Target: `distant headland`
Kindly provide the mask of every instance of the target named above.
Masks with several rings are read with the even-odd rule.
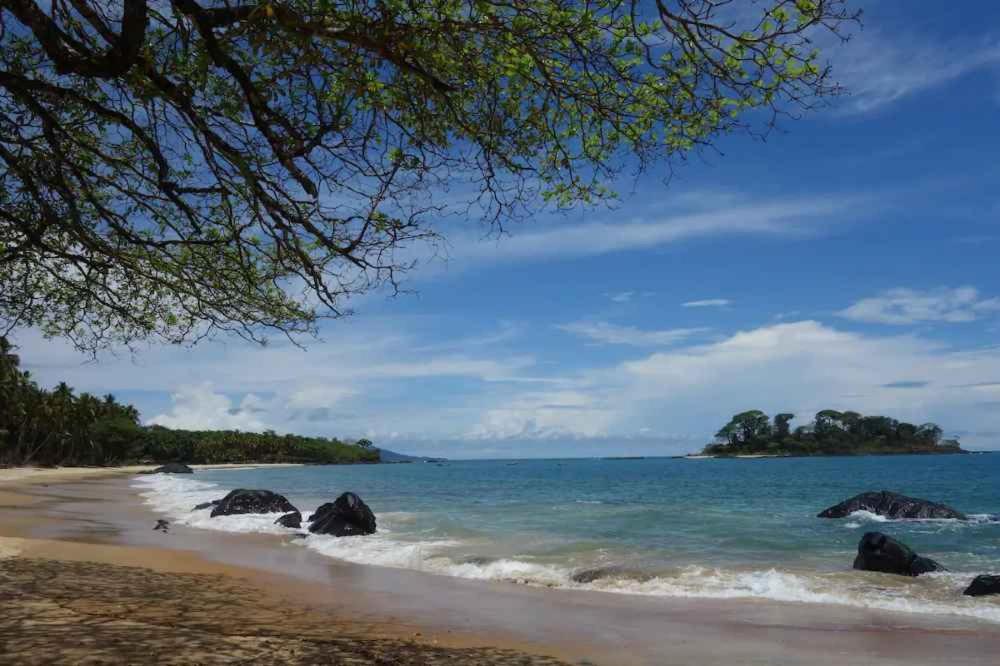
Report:
[[[793,413],[780,413],[771,418],[761,410],[746,411],[735,415],[715,435],[716,441],[704,447],[700,457],[746,457],[909,454],[944,454],[967,453],[955,439],[943,439],[943,430],[935,423],[917,425],[878,415],[865,416],[857,412],[826,409],[817,413],[811,423],[791,429],[790,424],[795,417]]]

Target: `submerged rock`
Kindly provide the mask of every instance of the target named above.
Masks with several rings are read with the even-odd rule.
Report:
[[[201,510],[218,505],[222,500],[214,500],[207,502],[201,503],[195,506],[194,506],[192,510]]]
[[[188,474],[193,473],[193,469],[183,463],[173,462],[161,466],[153,470],[151,473],[168,473],[175,474],[179,473]]]
[[[620,566],[612,565],[610,566],[600,567],[589,569],[584,569],[573,573],[569,578],[574,582],[585,584],[589,584],[598,580],[611,578],[642,582],[650,580],[654,577],[651,573],[642,572],[630,569],[626,569]]]
[[[996,595],[1000,594],[1000,575],[978,575],[970,584],[963,593],[965,596],[977,596]]]
[[[298,529],[301,528],[301,523],[302,517],[300,511],[295,511],[290,513],[283,515],[276,520],[274,523],[288,528]]]
[[[334,502],[321,505],[308,519],[310,532],[320,534],[327,534],[335,536],[351,536],[372,534],[376,532],[376,519],[369,507],[354,492],[345,492],[337,498]]]
[[[245,489],[237,489],[232,491],[214,505],[211,516],[257,513],[286,513],[297,512],[296,508],[282,495],[267,490]]]
[[[862,493],[826,509],[817,515],[821,518],[843,518],[856,511],[866,511],[893,519],[945,519],[968,520],[966,515],[948,506],[887,491]]]
[[[854,569],[913,576],[934,571],[945,570],[943,566],[931,559],[917,555],[914,551],[904,544],[880,532],[867,532],[861,539],[858,546],[858,553],[853,564]]]

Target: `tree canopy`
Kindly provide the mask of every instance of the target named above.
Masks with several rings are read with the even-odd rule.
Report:
[[[819,411],[810,424],[797,427],[793,433],[789,429],[795,414],[781,413],[775,415],[772,422],[766,414],[758,409],[735,414],[715,435],[717,442],[706,447],[705,453],[716,455],[762,454],[788,455],[859,454],[895,453],[949,453],[964,452],[956,440],[942,440],[943,430],[935,423],[926,423],[919,426],[884,416],[866,416],[856,412],[827,409]]]
[[[766,0],[752,5],[721,0],[43,0],[0,0],[0,331],[31,325],[88,349],[154,337],[173,342],[196,340],[221,330],[258,340],[275,330],[290,335],[314,331],[318,318],[346,314],[345,297],[397,281],[412,264],[411,244],[435,239],[435,223],[450,213],[499,225],[545,201],[563,207],[607,198],[620,170],[663,165],[733,129],[767,127],[779,114],[797,114],[838,89],[812,39],[819,31],[839,31],[858,17],[840,0]]]
[[[20,369],[20,358],[5,337],[0,336],[0,465],[106,465],[181,461],[189,463],[269,463],[278,462],[341,463],[380,462],[380,453],[369,440],[351,444],[328,438],[231,431],[191,431],[170,429],[158,426],[143,427],[139,423],[139,411],[131,405],[120,403],[111,393],[101,398],[84,392],[78,394],[63,381],[51,390],[40,388],[32,379],[29,372]]]

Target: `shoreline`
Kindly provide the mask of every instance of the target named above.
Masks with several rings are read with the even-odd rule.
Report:
[[[18,549],[22,558],[42,562],[64,560],[100,562],[110,567],[138,565],[179,576],[212,573],[269,599],[285,599],[290,613],[304,605],[342,631],[356,636],[362,626],[368,635],[427,646],[460,649],[486,646],[570,662],[587,660],[594,664],[744,663],[749,653],[766,663],[868,663],[877,653],[881,663],[990,663],[986,656],[1000,649],[1000,627],[966,619],[813,604],[746,599],[649,598],[589,591],[553,590],[496,582],[464,580],[425,573],[341,562],[286,544],[287,538],[270,535],[232,534],[172,526],[169,536],[150,530],[157,514],[142,503],[121,469],[62,470],[59,482],[45,485],[45,477],[36,474],[12,483],[0,469],[0,537],[20,536],[20,540],[0,538],[0,549]],[[23,498],[20,524],[9,501],[18,494]],[[506,651],[501,660],[469,663],[544,663],[515,661]],[[113,575],[129,580],[133,574],[113,568]],[[360,625],[346,618],[365,618]],[[80,569],[82,578],[94,574]]]

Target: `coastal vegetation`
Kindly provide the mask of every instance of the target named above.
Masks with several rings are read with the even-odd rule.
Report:
[[[715,435],[716,442],[705,447],[703,453],[707,455],[725,456],[742,455],[850,455],[916,453],[964,453],[956,439],[942,439],[943,431],[936,423],[916,425],[884,416],[867,416],[856,412],[827,409],[818,412],[811,423],[791,429],[790,425],[796,415],[789,413],[778,413],[772,419],[761,410],[749,410],[735,415]]]
[[[49,390],[39,387],[28,371],[21,370],[19,357],[6,339],[0,336],[0,465],[113,465],[178,461],[188,463],[358,463],[379,462],[379,451],[366,439],[353,444],[329,438],[280,435],[272,431],[260,433],[233,431],[188,431],[140,425],[138,409],[121,403],[112,395],[99,397],[86,393],[77,393],[64,382]]]
[[[563,208],[611,200],[620,174],[670,165],[731,131],[767,132],[778,117],[792,118],[841,92],[818,45],[841,37],[860,15],[843,0],[768,0],[738,13],[717,0],[552,2],[337,1],[77,0],[68,3],[0,1],[0,333],[31,326],[90,351],[145,339],[194,343],[220,332],[255,340],[315,333],[320,320],[349,314],[348,298],[378,288],[396,289],[423,243],[429,255],[438,247],[439,222],[454,217],[490,225],[495,232],[547,205]]]

